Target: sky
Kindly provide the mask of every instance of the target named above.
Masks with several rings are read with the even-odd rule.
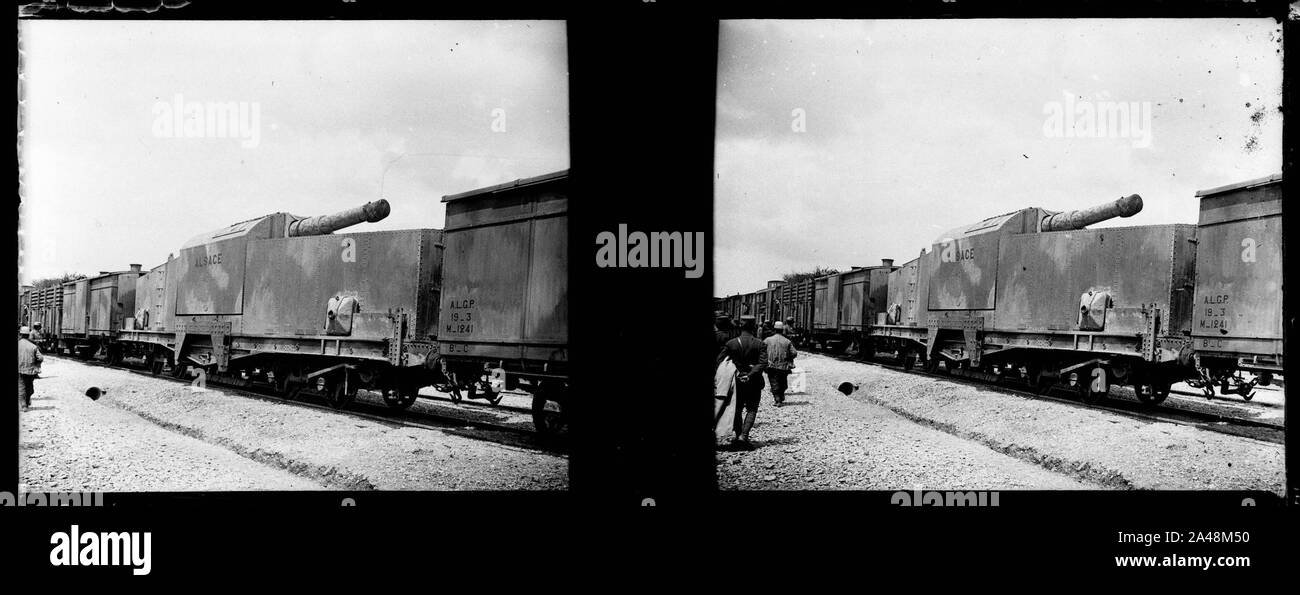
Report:
[[[69,272],[92,274],[137,263],[149,268],[160,264],[189,238],[236,222],[276,212],[306,216],[338,211],[385,197],[393,211],[385,221],[362,225],[367,230],[443,227],[442,196],[569,168],[567,49],[564,22],[415,22],[226,22],[20,21],[23,130],[21,136],[20,283]]]
[[[1083,208],[1137,192],[1145,200],[1142,213],[1092,227],[1195,223],[1199,212],[1194,192],[1281,172],[1281,27],[1273,20],[1059,20],[724,21],[720,29],[715,164],[715,296],[751,292],[786,273],[822,267],[877,266],[882,258],[910,261],[945,231],[1029,206],[1060,210]],[[1096,114],[1118,114],[1122,103],[1131,119],[1101,125]]]

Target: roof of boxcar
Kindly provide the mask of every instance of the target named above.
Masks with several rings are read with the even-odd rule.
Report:
[[[560,180],[568,177],[569,169],[559,171],[528,178],[523,178],[509,182],[456,194],[444,196],[440,201],[445,203],[482,195],[498,193],[519,188]]]
[[[1197,197],[1203,197],[1272,183],[1280,182],[1282,178],[1282,174],[1278,173],[1272,175],[1237,183],[1199,191],[1194,195]]]

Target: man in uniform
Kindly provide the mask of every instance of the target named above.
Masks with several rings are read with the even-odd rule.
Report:
[[[767,352],[765,344],[755,337],[756,325],[755,316],[745,314],[741,319],[740,335],[726,343],[726,353],[736,367],[736,409],[733,426],[736,436],[732,443],[735,447],[746,450],[754,449],[749,439],[749,433],[755,421],[763,386],[763,372],[767,365]]]
[[[19,386],[19,395],[23,402],[22,409],[27,410],[30,406],[31,397],[34,392],[34,381],[40,373],[40,368],[43,357],[35,344],[29,340],[30,330],[25,326],[20,329],[20,338],[18,342],[18,371],[20,379]]]
[[[766,371],[774,401],[774,406],[779,407],[783,406],[788,377],[793,366],[793,361],[797,353],[791,341],[784,336],[784,324],[777,320],[774,324],[773,334],[764,340],[768,363]]]

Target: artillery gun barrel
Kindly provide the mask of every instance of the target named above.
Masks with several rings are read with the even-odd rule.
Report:
[[[390,205],[386,199],[379,200],[332,214],[309,217],[291,222],[286,236],[293,237],[323,235],[363,222],[377,222],[388,216],[390,212]]]
[[[1141,197],[1137,193],[1089,208],[1058,213],[1047,216],[1043,219],[1040,228],[1042,232],[1074,230],[1082,229],[1087,226],[1117,217],[1129,217],[1141,211],[1143,204]]]

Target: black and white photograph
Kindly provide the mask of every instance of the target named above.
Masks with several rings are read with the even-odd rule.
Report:
[[[23,20],[19,22],[19,493],[61,493],[323,491],[552,491],[568,489],[568,243],[569,131],[566,31],[564,21],[348,21]]]
[[[596,574],[682,578],[698,564],[733,589],[760,555],[763,581],[786,575],[813,591],[843,574],[809,569],[879,568],[904,578],[957,579],[969,590],[1009,572],[1051,568],[1070,577],[1261,584],[1287,570],[1300,494],[1286,411],[1286,352],[1298,329],[1286,242],[1297,224],[1284,199],[1299,145],[1285,123],[1300,100],[1286,55],[1300,37],[1300,0],[1177,0],[786,2],[778,0],[426,3],[362,0],[242,2],[204,0],[40,0],[19,2],[16,35],[15,319],[19,388],[0,433],[15,449],[0,470],[0,557],[20,580],[47,588],[80,580],[193,584],[212,579],[400,583],[547,581]]]
[[[1282,272],[1282,25],[1275,19],[1162,19],[734,20],[720,23],[714,194],[715,427],[720,490],[885,490],[918,506],[934,490],[1141,490],[1285,492]]]

